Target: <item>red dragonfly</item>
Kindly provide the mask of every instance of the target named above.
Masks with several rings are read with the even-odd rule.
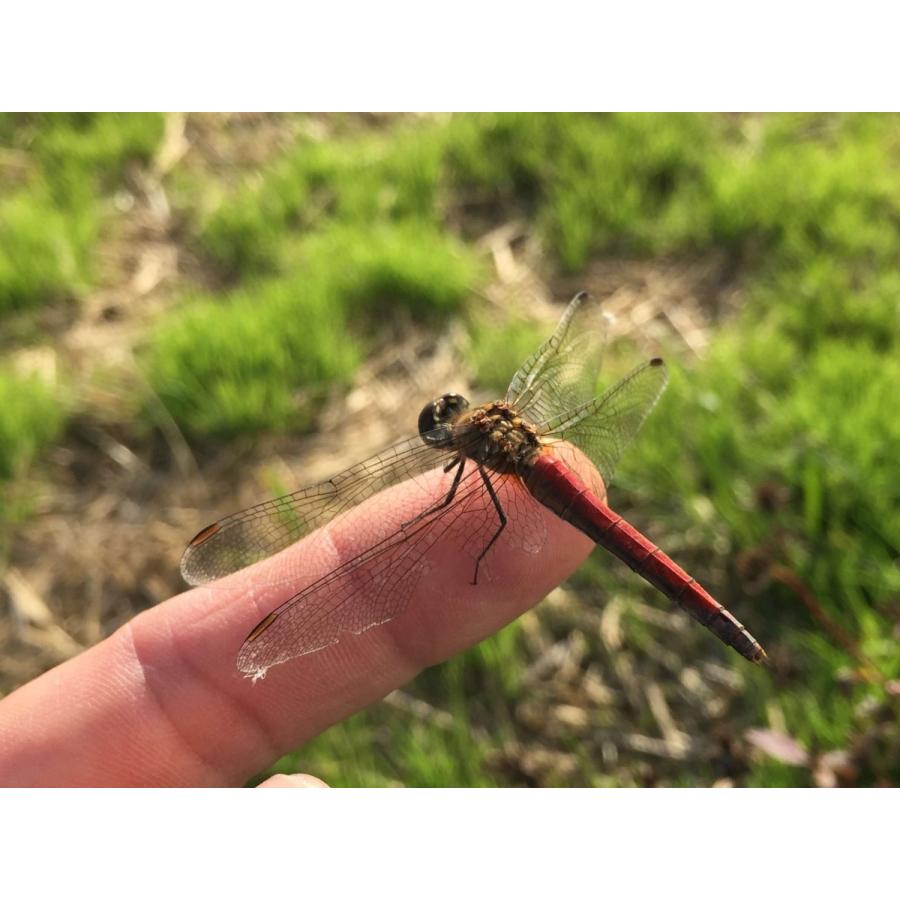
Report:
[[[585,292],[574,297],[551,337],[519,368],[504,399],[470,408],[465,397],[448,392],[425,406],[418,419],[418,434],[326,481],[228,516],[201,530],[190,542],[180,563],[184,579],[194,585],[212,581],[283,550],[314,530],[334,522],[362,502],[390,486],[422,477],[434,470],[443,471],[443,492],[437,502],[432,497],[396,528],[268,613],[250,632],[237,655],[238,670],[257,679],[272,666],[336,643],[345,634],[357,634],[400,615],[429,566],[428,555],[438,543],[453,538],[474,561],[472,583],[488,568],[491,551],[512,520],[517,527],[507,532],[525,550],[537,552],[546,536],[533,507],[538,502],[613,554],[747,659],[759,663],[766,652],[741,623],[655,545],[604,504],[605,487],[620,456],[658,400],[668,380],[663,360],[656,357],[641,365],[600,396],[595,395],[606,322]],[[597,474],[586,482],[574,470],[586,456]]]

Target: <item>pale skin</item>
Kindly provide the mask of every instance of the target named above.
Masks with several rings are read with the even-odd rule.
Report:
[[[0,701],[0,786],[237,786],[316,735],[411,680],[422,669],[442,661],[480,641],[528,610],[578,567],[592,549],[591,541],[536,503],[528,514],[541,517],[546,537],[540,554],[512,549],[506,535],[490,552],[492,577],[472,586],[473,561],[450,545],[434,551],[430,574],[418,581],[405,611],[387,624],[345,638],[333,646],[272,668],[264,679],[255,684],[235,670],[235,654],[253,625],[276,605],[296,589],[286,582],[257,596],[247,590],[254,570],[241,571],[212,587],[195,587],[141,614],[98,645],[51,670]],[[304,570],[311,581],[371,544],[373,532],[400,525],[422,506],[423,490],[438,501],[444,479],[438,472],[381,493],[324,532],[317,532],[265,563],[270,572]],[[322,786],[312,775],[274,776],[265,786]],[[512,502],[505,485],[497,491],[501,501]],[[514,541],[517,522],[513,516],[509,528]]]

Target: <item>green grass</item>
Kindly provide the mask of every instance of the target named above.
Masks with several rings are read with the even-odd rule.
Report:
[[[260,174],[240,183],[207,213],[198,212],[206,203],[194,204],[198,245],[223,275],[241,283],[223,302],[218,295],[188,298],[185,309],[153,334],[144,357],[150,382],[184,431],[197,436],[309,427],[328,389],[348,383],[358,363],[388,321],[402,315],[437,326],[459,308],[483,275],[473,250],[439,227],[439,164],[444,132],[430,125],[423,127],[402,126],[389,134],[367,134],[320,144],[304,138]],[[183,181],[179,190],[191,192]]]
[[[707,198],[720,148],[715,139],[721,129],[712,119],[686,115],[657,116],[629,115],[608,116],[519,114],[464,116],[449,121],[400,126],[390,133],[325,143],[301,140],[296,147],[222,200],[200,225],[201,242],[209,254],[228,272],[242,274],[279,269],[285,232],[314,230],[324,222],[339,221],[365,227],[381,221],[409,221],[434,225],[458,220],[490,218],[513,211],[536,219],[561,263],[576,271],[591,253],[606,249],[665,250],[685,248],[711,232],[712,201]]]
[[[666,518],[668,530],[698,533],[703,544],[724,539],[723,557],[736,560],[745,551],[762,550],[768,560],[789,566],[805,583],[831,618],[858,641],[861,649],[890,678],[900,674],[896,643],[889,637],[895,621],[900,575],[895,567],[900,538],[900,500],[895,461],[900,450],[899,417],[884,413],[896,407],[893,385],[900,372],[897,360],[878,357],[851,343],[826,341],[802,358],[779,333],[769,333],[745,320],[729,335],[721,335],[709,360],[691,373],[676,372],[671,390],[627,460],[626,470]],[[732,589],[736,603],[756,623],[752,630],[764,644],[789,653],[796,680],[786,692],[778,691],[790,733],[808,746],[835,747],[845,740],[853,707],[869,689],[862,687],[848,697],[835,688],[834,671],[855,665],[853,658],[829,640],[789,590],[774,584],[749,606],[738,583]],[[764,486],[779,484],[788,498],[784,507],[771,514],[756,499]],[[695,498],[709,498],[714,515],[700,515]]]
[[[111,216],[111,195],[122,187],[127,166],[148,163],[162,138],[164,120],[160,114],[4,114],[0,114],[0,348],[15,348],[19,343],[40,344],[49,340],[39,315],[48,305],[75,302],[90,289],[95,279],[94,249]],[[69,400],[37,379],[18,376],[5,369],[0,372],[0,519],[11,519],[12,494],[3,483],[24,476],[43,448],[57,438],[62,430]]]
[[[470,340],[468,351],[468,362],[478,374],[479,384],[485,391],[492,391],[497,397],[504,394],[514,372],[547,337],[536,324],[522,317],[516,317],[498,321],[497,317],[476,310],[471,317]]]
[[[827,247],[842,255],[885,260],[894,250],[900,180],[896,164],[900,116],[792,116],[733,119],[685,114],[645,115],[482,114],[398,127],[388,133],[329,142],[299,141],[294,149],[224,197],[200,225],[201,244],[223,268],[241,275],[280,268],[285,235],[339,222],[368,227],[374,223],[405,221],[439,225],[498,220],[517,212],[536,221],[559,265],[577,272],[593,253],[677,253],[714,245],[726,245],[750,257],[773,252],[778,258],[806,262]]]
[[[0,369],[0,480],[12,478],[22,473],[44,445],[54,439],[59,431],[62,418],[61,406],[51,389],[39,378],[32,376],[24,376]]]
[[[452,184],[475,205],[511,207],[536,220],[560,264],[569,271],[578,271],[592,253],[605,252],[667,252],[691,247],[708,234],[710,170],[722,149],[716,139],[722,127],[715,119],[686,115],[483,115],[462,120],[450,136],[447,165]]]
[[[29,191],[22,191],[0,198],[0,316],[38,307],[50,301],[70,298],[83,288],[87,274],[90,249],[96,237],[98,225],[95,211],[91,205],[70,211],[63,210],[53,200],[48,189],[44,186]]]
[[[389,224],[366,229],[338,225],[293,242],[291,270],[256,281],[227,295],[190,298],[183,311],[163,323],[151,340],[144,359],[150,381],[182,428],[197,436],[309,427],[328,390],[347,383],[383,319],[406,309],[409,314],[438,323],[458,306],[477,279],[479,267],[471,252],[450,237],[431,229]]]
[[[59,436],[63,426],[65,415],[65,404],[52,388],[36,376],[22,375],[0,365],[0,572],[7,556],[9,536],[16,524],[22,521],[32,512],[33,500],[29,490],[17,489],[31,466],[43,450]]]
[[[52,197],[61,208],[71,210],[78,204],[92,199],[97,200],[120,187],[123,176],[130,165],[148,165],[156,152],[164,133],[164,117],[156,113],[72,113],[10,114],[0,114],[0,142],[7,152],[20,159],[20,164],[14,168],[15,175],[8,180],[31,186],[29,179],[38,179],[49,187]]]
[[[456,189],[473,203],[519,209],[536,219],[560,265],[576,273],[593,253],[667,254],[725,245],[748,257],[771,251],[781,258],[806,261],[827,247],[838,253],[886,261],[895,249],[900,178],[896,163],[900,118],[893,116],[823,118],[790,116],[732,122],[724,118],[679,114],[651,115],[570,116],[518,114],[463,118],[448,136],[448,173]]]
[[[473,736],[465,723],[455,719],[450,730],[414,721],[406,727],[393,730],[385,728],[383,711],[371,709],[359,713],[312,741],[296,754],[282,760],[267,773],[303,771],[316,774],[332,787],[395,787],[413,784],[422,787],[445,787],[450,785],[491,786],[493,782],[484,770],[485,746]]]
[[[78,298],[89,286],[93,273],[91,253],[106,218],[105,198],[119,186],[127,165],[149,161],[162,136],[163,118],[156,114],[123,115],[106,113],[102,114],[3,114],[0,118],[0,146],[8,159],[8,173],[0,167],[0,326],[5,315],[34,309],[50,302]]]
[[[440,666],[424,671],[417,681],[418,691],[439,697],[445,722],[423,722],[399,710],[392,715],[404,725],[397,727],[386,727],[384,710],[376,708],[361,712],[316,738],[296,753],[285,758],[268,773],[303,771],[316,774],[332,786],[400,786],[443,787],[450,785],[491,786],[496,782],[486,764],[490,754],[499,750],[503,740],[514,735],[510,704],[519,694],[519,678],[528,660],[521,644],[518,626],[515,622],[493,637]],[[492,732],[480,735],[472,728],[489,715],[493,720]]]
[[[259,176],[251,179],[227,197],[199,225],[202,246],[224,270],[245,277],[249,274],[278,270],[288,263],[285,247],[291,234],[339,224],[366,230],[378,224],[404,222],[434,228],[440,223],[436,208],[440,135],[431,129],[403,127],[387,135],[369,135],[325,143],[303,140]]]

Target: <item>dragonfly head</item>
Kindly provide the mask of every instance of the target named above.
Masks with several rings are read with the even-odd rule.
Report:
[[[438,446],[446,444],[452,436],[452,424],[469,406],[468,400],[461,395],[454,393],[447,393],[425,405],[420,414],[418,421],[418,430],[423,441],[427,444]]]

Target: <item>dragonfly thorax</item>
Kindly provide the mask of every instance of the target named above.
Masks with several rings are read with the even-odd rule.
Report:
[[[453,442],[462,454],[498,472],[523,471],[541,450],[538,429],[520,416],[516,409],[502,401],[494,401],[480,406],[459,418],[453,428]]]

